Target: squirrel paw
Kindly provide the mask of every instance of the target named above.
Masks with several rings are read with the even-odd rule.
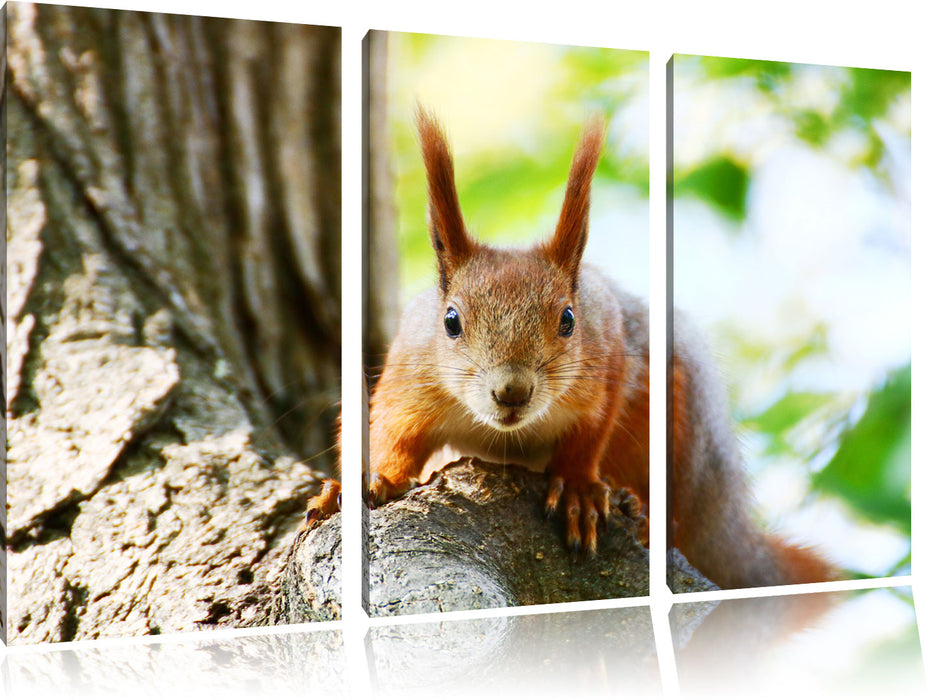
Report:
[[[308,500],[307,505],[305,522],[302,529],[310,529],[315,527],[340,509],[341,503],[341,484],[337,481],[329,479],[323,482],[320,493]]]
[[[643,547],[649,547],[649,526],[643,501],[636,494],[625,488],[618,491],[615,495],[614,500],[621,512],[627,517],[631,519],[635,522],[635,528],[634,535]]]
[[[375,474],[371,477],[368,492],[368,499],[369,507],[373,509],[391,500],[398,498],[419,484],[419,480],[415,478],[410,478],[406,479],[400,484],[394,484],[381,474]]]
[[[551,476],[546,502],[546,517],[552,517],[561,504],[565,515],[567,544],[574,551],[584,550],[588,556],[595,555],[597,548],[597,540],[599,532],[604,530],[609,512],[610,488],[602,481],[571,481],[559,476]]]

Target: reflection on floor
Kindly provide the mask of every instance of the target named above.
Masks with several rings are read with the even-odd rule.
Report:
[[[792,698],[807,692],[830,696],[904,696],[922,693],[925,685],[920,644],[911,591],[907,588],[885,588],[863,591],[790,595],[674,605],[670,615],[680,691],[683,696],[706,694],[749,696],[780,695]]]
[[[192,635],[156,643],[137,640],[110,640],[100,645],[58,650],[56,645],[42,650],[19,647],[3,659],[3,683],[10,700],[53,697],[114,698],[154,697],[159,698],[223,697],[227,700],[242,698],[342,697],[347,674],[345,653],[341,631],[332,629],[312,632],[277,632],[210,640]]]
[[[924,674],[912,594],[908,588],[884,588],[858,592],[777,596],[673,605],[669,618],[676,663],[676,678],[661,678],[656,645],[670,640],[654,640],[651,610],[646,606],[522,615],[513,611],[485,617],[437,618],[430,622],[379,624],[344,637],[337,625],[311,631],[267,630],[214,640],[189,636],[145,643],[133,640],[60,648],[6,650],[2,664],[2,686],[10,699],[67,695],[85,697],[132,697],[142,693],[157,697],[221,695],[227,698],[266,698],[355,697],[369,690],[373,698],[546,697],[655,697],[678,685],[681,696],[796,696],[806,692],[830,695],[912,696],[924,692]]]
[[[659,695],[660,680],[649,607],[514,616],[379,627],[371,630],[366,638],[374,697],[430,697],[442,692],[449,696],[482,697],[520,696],[555,697],[559,692],[575,697],[614,697],[622,694]]]

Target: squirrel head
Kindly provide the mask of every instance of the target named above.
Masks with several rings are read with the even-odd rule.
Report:
[[[556,229],[549,239],[525,250],[503,250],[484,245],[470,236],[466,230],[455,186],[453,162],[449,145],[438,122],[420,107],[416,119],[428,181],[430,233],[438,264],[440,307],[435,347],[445,386],[480,422],[507,432],[537,422],[575,383],[587,334],[596,332],[594,319],[579,318],[579,271],[587,237],[591,182],[604,140],[604,122],[594,118],[586,124],[574,156]]]

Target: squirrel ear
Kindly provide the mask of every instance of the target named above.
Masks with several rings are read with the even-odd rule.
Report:
[[[421,105],[417,105],[416,120],[427,177],[429,198],[430,232],[438,263],[442,291],[446,293],[451,273],[473,254],[476,244],[467,234],[461,212],[455,187],[453,159],[445,135],[434,117],[425,111]]]
[[[605,137],[605,123],[600,117],[593,117],[586,124],[573,158],[564,199],[558,223],[554,235],[544,246],[546,256],[577,280],[578,270],[587,239],[591,181],[594,174]]]

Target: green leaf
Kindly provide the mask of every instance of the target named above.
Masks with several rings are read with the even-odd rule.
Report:
[[[833,125],[829,119],[815,110],[806,110],[793,114],[794,131],[797,137],[814,147],[820,147],[826,143],[833,132]]]
[[[649,53],[638,51],[604,50],[582,47],[570,47],[563,53],[562,64],[569,74],[569,82],[574,84],[580,94],[583,86],[599,86],[606,81],[613,80],[634,72],[646,72],[649,60]]]
[[[675,188],[675,196],[682,196],[686,194],[694,194],[713,205],[720,211],[734,221],[741,222],[746,216],[747,194],[751,178],[747,167],[729,155],[721,155],[705,162],[676,179]]]
[[[788,373],[792,372],[799,364],[812,358],[826,356],[829,350],[828,341],[828,323],[822,320],[818,320],[798,346],[792,349],[782,363],[783,370]]]
[[[910,90],[911,73],[907,72],[883,70],[851,68],[849,72],[852,79],[842,92],[838,109],[839,115],[844,119],[846,115],[854,115],[866,122],[884,115],[897,97]]]
[[[909,536],[910,529],[910,419],[911,371],[908,365],[890,374],[884,385],[871,394],[866,410],[860,419],[843,434],[838,450],[826,466],[813,476],[814,487],[842,499],[861,515],[872,522],[891,525]]]
[[[759,89],[766,91],[772,91],[779,82],[788,78],[791,73],[791,64],[784,62],[714,57],[701,57],[700,65],[709,77],[718,79],[731,78],[746,76],[753,77]]]
[[[891,566],[890,570],[885,573],[885,577],[907,575],[910,573],[910,569],[912,557],[912,551],[908,550],[906,554],[902,559]]]
[[[793,392],[785,395],[759,415],[749,419],[748,423],[754,428],[763,432],[778,434],[790,429],[807,416],[827,404],[833,395],[825,393],[803,392]]]
[[[786,394],[760,414],[744,421],[744,427],[763,433],[771,439],[766,449],[767,454],[780,454],[794,452],[785,438],[787,434],[803,420],[817,411],[825,407],[836,397],[832,393],[792,392]]]

